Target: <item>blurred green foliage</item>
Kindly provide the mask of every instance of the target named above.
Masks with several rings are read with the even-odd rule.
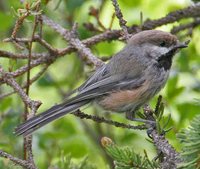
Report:
[[[68,166],[71,160],[76,162],[69,165],[78,165],[84,162],[85,155],[88,155],[87,160],[91,162],[98,168],[108,168],[109,159],[105,154],[99,143],[101,136],[108,136],[114,140],[119,145],[124,145],[133,147],[135,152],[141,153],[145,148],[151,158],[155,157],[155,150],[152,144],[145,140],[146,136],[145,131],[131,131],[127,129],[117,128],[103,124],[97,124],[94,122],[81,120],[71,115],[66,116],[66,117],[46,126],[35,133],[33,139],[33,150],[35,161],[39,168],[46,168],[56,166],[61,168],[66,164],[59,161],[64,158]],[[176,56],[168,82],[166,86],[161,93],[165,101],[165,118],[171,113],[172,119],[168,125],[174,127],[166,136],[176,148],[180,150],[180,145],[175,136],[179,130],[188,126],[189,122],[194,116],[200,112],[200,104],[198,104],[200,96],[200,32],[198,26],[193,32],[193,36],[187,38],[192,40],[188,48],[183,50]],[[35,100],[41,100],[43,104],[38,111],[41,112],[55,104],[61,101],[66,93],[80,85],[90,74],[92,70],[89,66],[85,66],[80,58],[75,54],[71,54],[58,59],[38,81],[31,86],[30,91],[30,97]],[[94,33],[85,29],[82,23],[91,22],[95,25],[97,24],[95,19],[88,15],[89,9],[92,5],[98,9],[101,7],[100,19],[105,26],[108,27],[114,10],[111,2],[107,0],[101,5],[102,0],[56,0],[52,1],[44,0],[42,5],[42,9],[45,14],[64,27],[70,28],[74,21],[78,22],[79,26],[78,31],[79,35],[82,39],[92,36]],[[24,106],[19,96],[15,94],[0,100],[0,148],[18,157],[22,158],[23,154],[22,147],[22,138],[13,136],[14,129],[21,121],[21,115],[24,110]],[[193,3],[188,0],[179,0],[175,1],[169,0],[164,1],[150,0],[131,1],[129,0],[118,0],[125,18],[128,22],[128,25],[136,24],[140,24],[140,12],[143,12],[143,20],[148,18],[155,19],[165,16],[168,12],[185,7]],[[10,43],[2,43],[4,38],[10,37],[17,18],[16,13],[18,9],[25,7],[19,0],[11,0],[7,1],[0,1],[0,34],[1,40],[0,45],[0,49],[16,52],[28,52],[17,49]],[[124,44],[118,41],[100,43],[92,48],[93,53],[101,57],[109,57],[120,50]],[[67,44],[61,37],[46,26],[43,27],[43,38],[56,48],[64,48]],[[127,123],[123,115],[115,114],[107,115],[95,105],[84,107],[83,109],[85,113],[94,113],[122,122]],[[7,70],[15,70],[27,62],[23,60],[11,61],[0,57],[0,64]],[[18,33],[16,37],[30,37],[32,29],[32,18],[28,18]],[[0,95],[13,90],[10,87],[4,85],[0,87]],[[0,158],[0,168],[8,168],[9,164],[7,160]],[[171,25],[166,25],[158,28],[166,31],[170,31]],[[34,51],[46,51],[38,45],[34,45]],[[25,76],[17,78],[17,82],[21,84],[26,80]],[[40,69],[35,67],[31,72],[31,76],[34,76]],[[113,29],[119,28],[117,19],[114,19]],[[152,108],[155,106],[156,98],[151,101]],[[91,168],[90,164],[84,164]],[[178,23],[173,24],[178,26]]]

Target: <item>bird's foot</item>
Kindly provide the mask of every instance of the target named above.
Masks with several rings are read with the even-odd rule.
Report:
[[[126,118],[131,121],[141,122],[144,123],[151,124],[155,124],[155,121],[145,119],[141,118],[135,118],[135,113],[133,112],[128,111],[130,112],[126,112]]]

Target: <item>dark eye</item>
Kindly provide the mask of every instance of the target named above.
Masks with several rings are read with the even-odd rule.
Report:
[[[166,46],[166,42],[164,41],[163,41],[158,45],[161,47],[165,47]]]

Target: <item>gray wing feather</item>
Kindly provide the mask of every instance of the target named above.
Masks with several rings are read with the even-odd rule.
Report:
[[[78,91],[82,91],[83,90],[94,83],[109,76],[110,76],[109,72],[107,71],[108,65],[103,65],[103,66],[96,70],[94,74],[83,84],[78,88]]]
[[[124,79],[126,84],[128,78],[132,80],[136,79],[137,78],[143,74],[144,68],[145,70],[144,64],[141,63],[141,59],[138,59],[138,55],[130,45],[127,45],[124,49],[111,58],[110,62],[104,65],[95,71],[95,72],[84,84],[80,86],[78,90],[79,92],[86,91],[93,88],[97,85],[98,87],[98,84],[108,84],[109,82],[113,83],[113,81],[119,82],[120,81],[124,81]]]

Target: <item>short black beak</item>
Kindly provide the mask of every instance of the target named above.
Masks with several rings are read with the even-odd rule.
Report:
[[[176,52],[180,51],[178,50],[184,48],[188,47],[188,45],[190,41],[191,40],[188,40],[184,42],[177,42],[177,44],[171,47],[171,49],[164,55],[167,56],[173,56]]]
[[[184,42],[179,42],[172,48],[175,49],[179,49],[188,47],[188,45],[190,42],[190,40],[188,40]]]

